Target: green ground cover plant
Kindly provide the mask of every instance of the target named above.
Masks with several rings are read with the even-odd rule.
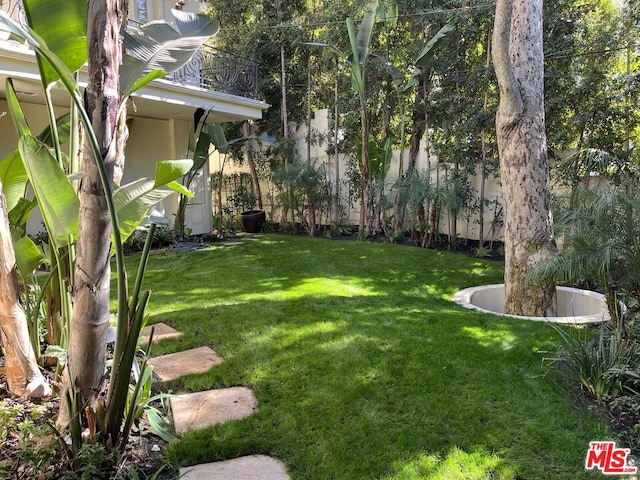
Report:
[[[184,332],[182,338],[167,340],[154,347],[155,356],[209,344],[226,360],[206,373],[188,376],[166,386],[176,391],[194,391],[239,385],[252,387],[259,401],[258,411],[249,418],[189,433],[168,446],[167,457],[182,466],[260,453],[284,460],[293,479],[543,479],[598,478],[583,469],[589,441],[613,438],[607,426],[577,401],[558,379],[560,374],[546,363],[559,339],[556,332],[546,324],[514,320],[466,310],[450,302],[452,294],[463,287],[502,281],[502,264],[477,258],[386,243],[364,243],[279,235],[260,235],[259,240],[231,246],[214,245],[194,252],[168,252],[150,256],[144,287],[154,291],[149,310],[151,323],[163,321]]]

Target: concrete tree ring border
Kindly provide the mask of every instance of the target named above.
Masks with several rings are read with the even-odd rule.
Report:
[[[482,312],[495,314],[508,317],[536,321],[545,321],[563,324],[578,324],[601,323],[610,320],[605,298],[602,294],[591,291],[561,286],[557,286],[557,306],[559,317],[534,317],[510,315],[503,313],[504,307],[504,284],[494,284],[467,288],[456,293],[453,298],[454,302],[464,307]]]

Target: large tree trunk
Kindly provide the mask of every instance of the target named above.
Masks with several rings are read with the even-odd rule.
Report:
[[[67,363],[66,388],[72,388],[80,397],[81,404],[89,416],[95,409],[96,397],[101,388],[105,369],[106,340],[109,320],[110,252],[111,223],[104,190],[99,173],[98,162],[90,145],[86,145],[82,180],[79,195],[80,202],[79,233],[75,274],[73,316],[71,321]],[[116,143],[117,117],[119,103],[119,72],[120,56],[119,37],[120,13],[117,0],[90,0],[88,9],[90,22],[88,26],[88,83],[85,92],[86,107],[99,143],[108,178],[113,178],[117,147]],[[63,400],[60,421],[66,420]]]
[[[552,282],[529,284],[526,277],[536,266],[550,258],[556,250],[552,226],[551,202],[545,131],[543,85],[542,0],[497,0],[493,43],[493,56],[500,92],[500,100],[496,121],[501,173],[506,212],[505,221],[505,312],[510,314],[536,316],[549,316],[555,313],[555,286]]]
[[[51,388],[40,371],[37,362],[30,340],[25,311],[19,299],[15,254],[12,243],[5,197],[2,191],[2,185],[0,182],[0,334],[5,356],[5,370],[9,392],[14,396],[35,398],[51,395]]]

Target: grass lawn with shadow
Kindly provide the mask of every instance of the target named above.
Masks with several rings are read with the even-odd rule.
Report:
[[[253,389],[259,401],[258,411],[249,418],[191,432],[169,446],[166,454],[184,466],[254,454],[267,454],[284,461],[293,479],[541,479],[599,478],[592,472],[584,472],[584,461],[590,440],[612,439],[609,428],[586,409],[578,407],[545,362],[558,339],[554,330],[542,323],[516,320],[463,309],[450,300],[455,291],[470,286],[502,282],[502,264],[461,255],[392,244],[336,241],[296,236],[260,235],[259,240],[231,246],[216,245],[194,252],[169,252],[151,256],[144,285],[153,292],[149,306],[150,322],[165,322],[185,333],[182,337],[161,342],[152,349],[154,356],[209,345],[226,360],[206,373],[184,377],[169,385],[175,391],[195,391],[240,385]],[[133,266],[138,256],[126,260]]]

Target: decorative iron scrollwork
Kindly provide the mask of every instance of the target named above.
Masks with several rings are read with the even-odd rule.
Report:
[[[22,1],[23,0],[4,0],[0,5],[0,10],[4,12],[12,19],[20,23],[21,25],[26,26],[27,22],[26,15]]]
[[[179,70],[169,75],[169,79],[178,83],[192,85],[235,95],[255,98],[257,91],[258,64],[252,61],[233,56],[215,48],[205,45],[194,55],[190,61]]]

